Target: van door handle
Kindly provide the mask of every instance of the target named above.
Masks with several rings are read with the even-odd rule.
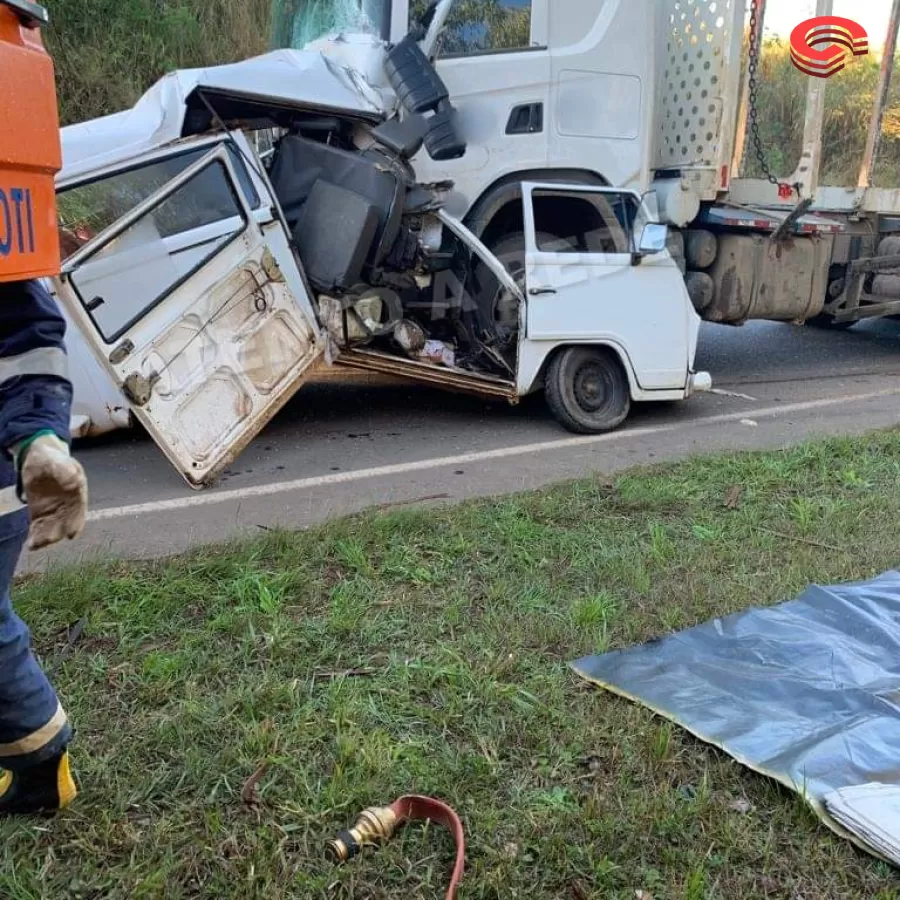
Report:
[[[553,294],[557,293],[556,289],[549,287],[534,287],[529,289],[529,294],[532,296],[536,296]]]

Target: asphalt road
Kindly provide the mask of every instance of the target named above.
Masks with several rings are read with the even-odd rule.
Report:
[[[900,375],[900,321],[883,319],[860,324],[847,331],[839,332],[775,323],[752,323],[740,328],[704,325],[701,336],[697,365],[712,372],[716,385],[774,383],[783,380],[794,382],[813,380],[840,380],[853,375]]]
[[[530,398],[517,409],[417,387],[312,385],[302,391],[214,488],[198,493],[188,489],[149,439],[133,433],[83,445],[78,450],[90,478],[92,515],[86,533],[79,542],[25,558],[22,570],[42,568],[62,561],[103,556],[152,557],[277,526],[300,527],[371,506],[391,507],[443,502],[532,488],[594,472],[609,473],[635,464],[724,449],[775,448],[817,435],[855,433],[897,423],[900,404],[900,323],[878,321],[843,333],[764,323],[735,328],[705,326],[697,365],[712,372],[717,392],[684,403],[640,405],[625,428],[610,435],[576,439],[552,421],[540,398]]]

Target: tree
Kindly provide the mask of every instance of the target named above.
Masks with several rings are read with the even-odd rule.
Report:
[[[440,52],[444,55],[480,52],[495,50],[527,48],[530,44],[530,4],[511,6],[507,0],[457,0],[450,13],[440,44]],[[423,13],[429,4],[429,0],[414,0],[411,4],[411,15],[414,20]]]

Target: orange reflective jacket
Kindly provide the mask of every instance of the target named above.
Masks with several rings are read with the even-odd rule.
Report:
[[[55,197],[54,177],[61,167],[61,146],[53,64],[43,45],[40,29],[47,21],[46,9],[28,0],[0,0],[0,282],[24,280],[57,274],[61,265]]]

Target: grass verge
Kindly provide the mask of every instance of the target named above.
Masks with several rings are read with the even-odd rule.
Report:
[[[628,898],[805,898],[900,898],[897,875],[830,834],[795,797],[639,708],[578,683],[565,664],[590,651],[623,646],[755,604],[770,604],[796,594],[810,581],[833,582],[870,576],[896,565],[900,509],[900,431],[816,444],[785,452],[717,457],[448,509],[363,515],[300,534],[272,534],[257,542],[160,563],[71,570],[28,582],[17,591],[18,606],[34,628],[37,644],[80,731],[73,753],[84,791],[76,806],[57,820],[0,825],[0,896],[7,898],[432,898],[442,896],[453,853],[446,835],[411,828],[386,849],[336,870],[322,861],[322,843],[364,808],[412,791],[443,796],[466,821],[470,849],[462,898]],[[70,644],[66,626],[81,620],[85,630]]]

